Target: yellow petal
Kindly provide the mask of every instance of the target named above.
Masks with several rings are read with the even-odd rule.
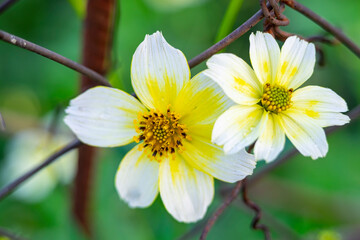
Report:
[[[135,93],[148,109],[156,109],[160,111],[165,111],[168,105],[173,104],[177,95],[182,88],[184,84],[190,80],[190,70],[186,59],[183,53],[179,50],[174,48],[167,43],[160,32],[157,32],[151,35],[146,35],[145,40],[139,45],[134,54],[132,61],[131,72],[132,83]]]
[[[200,73],[192,78],[192,80],[186,84],[177,97],[174,107],[175,112],[181,115],[181,123],[186,125],[189,130],[189,134],[192,135],[193,131],[200,134],[210,136],[213,125],[218,117],[230,107],[233,103],[224,93],[218,85],[203,73]]]

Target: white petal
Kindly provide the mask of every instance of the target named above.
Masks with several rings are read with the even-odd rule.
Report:
[[[157,32],[151,35],[146,35],[145,39],[137,48],[133,56],[131,70],[132,85],[138,97],[149,109],[156,109],[160,111],[165,111],[168,105],[173,103],[178,93],[185,83],[190,80],[190,70],[186,59],[183,53],[179,50],[174,48],[167,43],[160,32]]]
[[[209,205],[213,199],[214,193],[213,178],[205,173],[199,171],[187,164],[185,160],[181,156],[177,155],[175,159],[170,159],[166,158],[162,160],[160,164],[159,181],[161,198],[167,210],[177,221],[184,222],[194,222],[203,218]]]
[[[217,54],[213,56],[207,61],[207,65],[209,69],[205,70],[204,73],[218,83],[224,91],[231,99],[237,103],[242,104],[254,104],[258,102],[261,97],[262,91],[262,85],[258,80],[254,72],[246,62],[233,54],[225,53]]]
[[[103,147],[113,147],[127,144],[133,141],[133,137],[137,135],[135,129],[134,120],[136,120],[139,112],[145,112],[146,108],[132,96],[120,90],[106,87],[96,87],[86,91],[70,102],[70,106],[66,110],[67,115],[64,120],[65,122],[81,141],[89,145]]]
[[[281,127],[277,114],[273,114],[269,113],[268,120],[265,125],[262,132],[259,137],[256,143],[254,148],[254,152],[256,160],[264,159],[268,162],[273,161],[279,154],[283,150],[285,142],[285,135],[283,130]]]
[[[231,106],[234,104],[224,93],[218,85],[203,73],[200,73],[191,79],[192,80],[185,85],[178,95],[174,108],[175,112],[181,115],[181,123],[186,125],[189,131],[189,136],[197,133],[201,135],[211,137],[211,132],[216,119]]]
[[[256,162],[254,157],[252,154],[248,154],[244,149],[238,153],[230,155],[225,155],[221,148],[213,144],[206,139],[196,136],[192,136],[192,140],[189,142],[185,140],[184,145],[185,151],[181,154],[188,163],[198,169],[205,172],[214,177],[223,181],[230,182],[235,182],[241,180],[247,176],[252,174],[253,170],[256,166]]]
[[[304,83],[312,75],[315,63],[315,47],[313,43],[309,43],[304,40],[300,40],[296,35],[291,37],[287,38],[281,50],[280,59],[280,63],[277,74],[276,82],[282,86],[295,89]]]
[[[348,110],[346,102],[338,95],[330,89],[316,86],[306,86],[308,87],[301,88],[294,92],[292,98],[293,104],[293,108],[303,112],[314,120],[319,126],[324,127],[336,125],[343,125],[349,122],[350,118],[345,115],[340,113]]]
[[[159,168],[159,164],[156,160],[151,160],[146,156],[148,155],[144,150],[139,151],[139,146],[135,146],[130,152],[128,152],[120,164],[116,175],[115,184],[117,190],[121,198],[127,202],[130,207],[146,207],[152,204],[156,197],[158,193],[158,184]]]
[[[257,105],[249,106],[244,106],[238,105],[232,107],[220,116],[215,123],[212,135],[212,142],[213,142],[219,145],[224,145],[224,150],[226,154],[232,154],[237,152],[243,149],[247,146],[254,142],[259,135],[262,131],[261,127],[264,125],[267,120],[267,114],[261,106]]]
[[[326,136],[324,130],[313,121],[313,119],[302,113],[293,109],[289,109],[283,113],[279,114],[279,119],[284,130],[286,134],[290,140],[299,151],[302,155],[311,157],[314,159],[325,156],[328,150],[328,145],[326,140]]]
[[[269,83],[274,83],[279,63],[280,55],[280,49],[275,39],[268,33],[257,32],[256,34],[251,33],[250,38],[250,57],[252,65],[256,74],[258,78],[262,84]]]

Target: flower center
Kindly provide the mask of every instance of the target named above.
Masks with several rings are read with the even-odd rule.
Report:
[[[139,135],[133,138],[137,142],[143,141],[140,147],[149,148],[151,151],[151,156],[159,161],[161,156],[167,156],[169,152],[171,154],[175,154],[175,150],[182,151],[184,150],[182,142],[183,139],[191,140],[187,134],[187,130],[186,125],[179,123],[180,115],[173,112],[168,108],[165,114],[161,113],[158,111],[152,111],[139,115],[138,120],[140,121],[135,121],[136,128]]]
[[[288,90],[283,87],[276,85],[271,85],[270,83],[266,83],[264,86],[264,91],[263,95],[261,99],[261,105],[268,111],[275,112],[273,113],[278,113],[286,110],[292,106],[291,96],[293,92],[292,88],[288,89]]]

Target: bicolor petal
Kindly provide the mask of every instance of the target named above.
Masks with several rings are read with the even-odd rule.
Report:
[[[235,154],[229,155],[225,155],[222,149],[204,138],[196,136],[193,136],[191,142],[184,142],[185,151],[181,154],[188,163],[192,166],[200,170],[205,172],[214,177],[223,181],[232,183],[241,180],[247,176],[252,174],[253,170],[256,166],[256,162],[254,156],[251,154],[247,153],[244,149],[239,152]]]
[[[69,107],[65,110],[68,115],[64,119],[65,122],[81,141],[89,145],[101,147],[112,147],[124,145],[133,141],[133,137],[137,135],[135,128],[134,121],[139,113],[147,111],[145,107],[136,99],[123,91],[117,89],[106,87],[96,87],[86,91],[71,101]]]
[[[220,116],[215,123],[214,128],[212,134],[212,142],[213,142],[221,146],[224,145],[224,150],[226,154],[233,154],[243,149],[247,146],[254,142],[262,131],[262,128],[265,124],[267,120],[268,115],[262,107],[258,105],[246,106],[238,105],[232,107]]]
[[[184,84],[190,80],[190,70],[186,59],[183,53],[179,50],[174,48],[167,43],[160,32],[157,32],[151,35],[146,35],[145,39],[137,48],[133,56],[131,68],[131,78],[134,91],[145,106],[150,109],[155,109],[161,111],[166,111],[166,109],[169,104],[173,104],[177,95],[182,88]]]
[[[262,91],[262,85],[257,78],[254,72],[251,68],[245,61],[238,57],[233,54],[225,53],[213,55],[207,62],[208,69],[203,72],[216,82],[217,82],[227,95],[229,97],[235,102],[239,104],[248,105],[258,102],[261,97]]]
[[[309,43],[305,40],[301,40],[295,36],[287,38],[281,50],[279,67],[277,72],[276,83],[287,88],[291,88],[295,89],[302,85],[305,81],[309,79],[313,72],[316,60],[315,55],[315,47],[313,43]]]
[[[181,115],[181,121],[188,126],[189,134],[192,135],[197,133],[202,135],[206,135],[210,138],[213,125],[217,118],[231,106],[234,104],[224,93],[220,87],[202,72],[193,77],[191,81],[186,84],[180,92],[176,100],[174,107],[174,111]]]
[[[160,165],[159,180],[161,198],[167,210],[177,221],[184,222],[194,222],[204,217],[205,213],[213,198],[214,194],[213,178],[205,173],[197,170],[192,167],[179,155],[178,155],[173,159],[166,158],[161,161]]]
[[[256,160],[263,159],[268,162],[273,161],[279,154],[283,150],[285,143],[285,134],[281,126],[277,115],[270,113],[265,113],[268,114],[268,118],[258,139],[256,142],[254,149],[254,153]]]
[[[326,140],[326,136],[324,130],[318,125],[313,121],[313,119],[304,114],[299,111],[292,109],[290,109],[285,112],[280,114],[279,118],[281,125],[285,132],[287,136],[294,145],[299,151],[303,156],[309,156],[314,159],[321,157],[325,157],[328,150],[328,144]]]
[[[158,161],[150,160],[145,150],[139,150],[139,146],[137,145],[129,152],[126,155],[123,159],[120,164],[116,175],[115,184],[117,190],[121,198],[127,202],[130,207],[146,207],[152,204],[156,197],[158,193],[158,187],[159,165]]]
[[[268,33],[263,33],[258,31],[256,34],[251,33],[250,38],[250,55],[251,63],[258,78],[262,84],[268,83],[272,84],[275,80],[279,63],[280,55],[280,49],[275,39]]]
[[[292,99],[293,101],[293,108],[297,109],[313,119],[318,125],[322,127],[326,127],[336,125],[343,125],[349,122],[350,118],[346,115],[340,113],[348,110],[347,105],[343,98],[342,98],[330,89],[317,86],[306,86],[308,87],[301,88],[294,92]]]

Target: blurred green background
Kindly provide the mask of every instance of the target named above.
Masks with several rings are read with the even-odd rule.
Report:
[[[353,239],[360,239],[360,121],[355,121],[328,138],[330,149],[325,159],[314,160],[298,156],[280,167],[264,178],[250,191],[250,197],[262,207],[264,214],[263,223],[269,226],[274,239],[350,239],[351,234],[355,234]],[[113,85],[131,93],[130,74],[131,56],[145,35],[160,30],[171,45],[182,50],[189,60],[213,44],[230,1],[226,0],[216,0],[198,1],[185,7],[164,8],[166,0],[121,0],[120,14],[114,43],[113,66],[109,77]],[[79,74],[49,60],[0,41],[0,110],[7,124],[6,132],[0,132],[0,167],[5,156],[4,149],[11,136],[16,132],[39,125],[41,117],[59,105],[64,106],[77,95]],[[114,185],[114,178],[119,162],[131,146],[100,150],[93,188],[92,212],[96,239],[177,239],[197,224],[179,224],[166,212],[159,198],[147,209],[131,209],[118,197]],[[50,49],[76,61],[81,61],[82,20],[79,14],[81,6],[75,10],[69,2],[76,3],[78,1],[54,0],[23,0],[0,16],[0,28]],[[44,201],[34,204],[26,204],[10,197],[0,202],[0,226],[29,239],[84,239],[71,216],[71,196],[72,186],[59,186]],[[340,43],[336,46],[324,46],[326,65],[322,67],[317,66],[313,75],[307,83],[332,88],[347,101],[350,110],[360,102],[360,60]],[[319,1],[305,0],[301,2],[340,28],[356,43],[360,45],[360,2],[356,0],[339,1],[335,0]],[[249,228],[253,214],[237,200],[219,219],[208,235],[208,239],[263,239],[262,233]],[[321,29],[298,13],[288,8],[284,11],[292,23],[284,29],[306,36],[325,33]],[[259,9],[258,0],[244,2],[239,9],[232,29],[238,26]],[[249,62],[249,32],[225,50],[237,54]],[[229,185],[216,183],[217,194],[208,211],[207,216],[217,208],[222,200],[220,188]],[[193,75],[205,68],[204,63],[191,70]],[[199,233],[188,239],[198,239]],[[263,28],[260,23],[254,30]],[[261,161],[257,170],[263,166]],[[155,2],[164,4],[159,7]],[[287,143],[286,148],[290,148],[291,144]]]

